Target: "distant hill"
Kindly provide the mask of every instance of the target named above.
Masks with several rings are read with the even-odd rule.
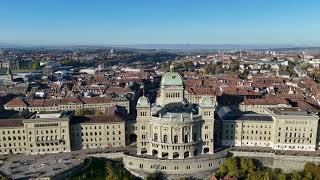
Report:
[[[126,45],[98,44],[68,44],[41,44],[37,45],[33,44],[20,44],[0,43],[0,49],[15,48],[36,48],[59,49],[97,49],[104,48],[137,49],[148,49],[177,50],[222,50],[239,49],[243,50],[264,49],[292,49],[313,48],[320,48],[320,44],[318,47],[307,45],[298,45],[276,44],[130,44]]]

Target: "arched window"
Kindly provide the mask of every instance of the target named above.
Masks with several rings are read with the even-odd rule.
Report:
[[[184,143],[188,143],[189,139],[188,137],[190,137],[186,134],[184,138]]]
[[[165,143],[169,142],[168,141],[167,135],[164,135],[163,138],[163,142]]]
[[[178,143],[178,136],[176,134],[174,137],[174,143]]]
[[[158,136],[156,132],[154,135],[154,141],[157,141],[158,140]]]

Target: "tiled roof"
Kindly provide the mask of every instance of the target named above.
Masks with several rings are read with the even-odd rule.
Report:
[[[285,99],[279,98],[275,98],[277,97],[271,98],[270,96],[270,98],[254,99],[249,99],[245,98],[243,102],[242,103],[242,104],[247,105],[274,105],[283,104],[287,104],[287,101]]]
[[[13,107],[17,107],[26,106],[27,105],[23,99],[17,98],[15,99],[14,99],[5,104],[5,106]]]
[[[28,105],[32,107],[50,106],[54,106],[67,104],[71,103],[78,104],[91,104],[108,103],[112,102],[112,98],[110,97],[95,97],[91,98],[81,98],[83,99],[74,98],[54,99],[30,99],[25,102],[24,100],[20,99],[14,99],[10,101],[6,104],[6,106],[11,107],[17,107],[24,106]]]
[[[91,98],[82,98],[81,101],[85,104],[97,104],[104,103],[108,103],[112,102],[112,98],[110,97],[95,97]]]
[[[70,122],[73,123],[105,123],[120,122],[124,122],[124,120],[120,117],[118,115],[112,114],[113,115],[97,116],[80,117],[72,117]]]
[[[13,120],[7,119],[5,120],[0,120],[0,127],[17,127],[24,126],[23,122],[22,121],[22,120],[17,119],[19,120],[11,119]]]
[[[213,88],[197,87],[196,88],[190,87],[186,87],[186,89],[184,89],[190,93],[190,94],[199,95],[218,95],[218,91],[217,88]]]

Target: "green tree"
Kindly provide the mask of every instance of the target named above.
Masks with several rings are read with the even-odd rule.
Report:
[[[228,69],[232,72],[237,72],[239,70],[240,62],[237,60],[235,60],[229,65],[230,69]]]
[[[96,110],[94,114],[94,116],[103,116],[104,114],[104,113],[98,110]]]
[[[316,165],[313,163],[306,163],[304,167],[304,171],[307,173],[311,173],[314,177],[319,177],[320,175],[320,165]]]
[[[107,177],[106,175],[106,180],[118,180],[119,178],[117,175],[116,169],[115,169],[114,165],[110,163],[110,165],[109,163],[106,167],[106,171]]]
[[[302,178],[301,172],[295,171],[293,171],[291,175],[290,179],[295,180],[301,180]]]
[[[166,178],[165,174],[164,174],[161,172],[155,172],[150,174],[144,179],[147,180],[165,180]]]
[[[286,174],[285,174],[281,172],[281,173],[277,175],[277,179],[280,180],[286,180],[287,178],[286,179]]]
[[[84,116],[84,109],[82,108],[78,109],[76,109],[75,112],[75,116]]]
[[[40,69],[40,65],[37,61],[35,64],[34,62],[31,66],[32,71],[33,70],[37,70]]]
[[[226,163],[229,171],[228,174],[230,176],[237,176],[238,178],[239,174],[239,170],[238,165],[237,158],[231,158],[227,159]]]
[[[222,177],[226,176],[228,172],[228,168],[226,164],[227,163],[223,163],[219,168],[217,172],[214,174],[218,177]]]
[[[271,172],[269,171],[265,171],[263,174],[263,179],[265,180],[269,180],[274,179],[272,174],[272,170]]]
[[[313,173],[307,172],[304,177],[305,177],[306,180],[311,180],[315,179],[312,174]]]
[[[249,173],[245,179],[250,180],[259,180],[263,179],[262,173],[260,172],[251,172],[253,173]]]
[[[256,168],[252,159],[248,159],[248,158],[241,157],[240,160],[240,168],[241,176],[245,176],[248,173],[252,173],[254,172]]]
[[[207,64],[203,69],[203,73],[206,75],[215,74],[217,69],[217,65],[215,64]]]

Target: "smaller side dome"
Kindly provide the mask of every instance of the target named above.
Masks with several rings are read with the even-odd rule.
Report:
[[[199,101],[199,105],[202,106],[208,107],[209,106],[214,106],[214,103],[212,99],[208,96],[206,96],[202,97]]]
[[[150,102],[148,98],[144,96],[142,96],[138,99],[137,104],[136,108],[137,107],[146,107],[150,108]]]

